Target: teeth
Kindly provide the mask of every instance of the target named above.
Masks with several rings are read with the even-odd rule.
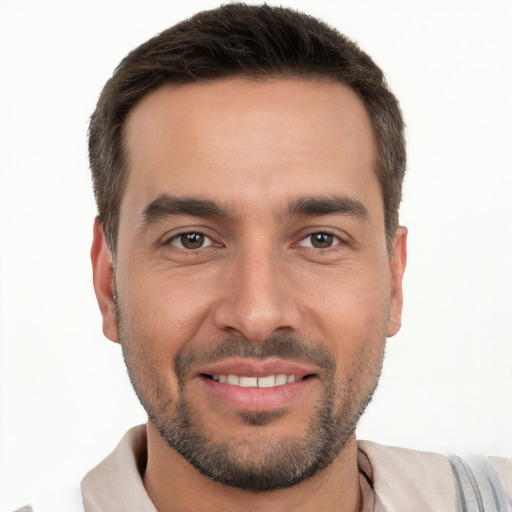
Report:
[[[236,385],[238,386],[240,384],[239,377],[235,375],[229,374],[231,375],[227,375],[227,379],[226,382],[227,384]]]
[[[285,374],[280,374],[276,376],[276,384],[279,385],[283,385],[287,383],[287,375]],[[295,376],[291,375],[289,376],[295,378],[293,377]]]
[[[283,385],[289,383],[294,383],[295,381],[301,379],[296,379],[295,375],[280,374],[276,375],[270,375],[258,378],[256,377],[239,376],[232,374],[225,375],[224,373],[219,375],[212,375],[212,380],[241,387],[252,387],[269,388]]]
[[[268,387],[272,387],[276,386],[277,382],[277,377],[273,375],[269,375],[269,376],[259,378],[257,383],[258,387],[264,388]]]
[[[239,380],[239,386],[242,387],[258,387],[258,379],[255,377],[249,377],[241,376]]]

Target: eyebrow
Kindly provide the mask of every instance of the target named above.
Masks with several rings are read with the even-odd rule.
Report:
[[[144,208],[141,215],[141,222],[143,229],[147,229],[153,224],[167,217],[179,215],[184,215],[202,217],[211,217],[228,218],[228,211],[219,204],[212,200],[190,197],[176,197],[163,193]],[[368,219],[368,210],[360,201],[344,196],[314,196],[298,198],[289,202],[277,216],[279,220],[296,217],[317,216],[340,214],[364,219]]]
[[[184,215],[206,217],[227,217],[227,212],[219,204],[214,201],[200,198],[174,197],[167,194],[161,194],[144,208],[141,215],[141,221],[143,229],[147,229],[151,225],[167,217],[177,215]]]
[[[360,201],[346,196],[314,196],[310,197],[302,197],[290,202],[287,206],[284,211],[283,217],[288,218],[296,216],[317,216],[339,214],[357,217],[363,219],[368,219],[368,210]]]

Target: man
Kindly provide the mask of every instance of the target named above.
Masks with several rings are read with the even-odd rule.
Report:
[[[472,499],[480,511],[508,509],[504,488],[512,470],[507,460],[496,458],[471,472],[461,459],[355,442],[355,427],[376,386],[381,369],[386,338],[398,333],[402,306],[402,281],[406,260],[406,230],[397,223],[406,155],[399,107],[376,64],[353,43],[315,19],[284,9],[230,5],[195,16],[138,47],[121,63],[100,97],[90,128],[90,157],[98,209],[92,252],[95,290],[103,317],[103,331],[110,340],[120,343],[133,386],[149,416],[147,426],[130,430],[114,453],[85,477],[82,488],[86,510],[188,511],[207,510],[320,510],[331,511],[410,510],[470,510]],[[466,492],[464,479],[478,479],[481,470],[486,484]]]

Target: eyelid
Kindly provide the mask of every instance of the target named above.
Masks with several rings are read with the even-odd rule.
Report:
[[[337,246],[338,245],[344,243],[344,240],[339,235],[335,234],[328,230],[316,230],[305,235],[301,237],[299,241],[294,245],[301,247],[306,247],[318,250],[327,250]],[[307,244],[305,242],[312,237],[319,234],[327,235],[333,237],[333,244],[326,248],[318,248],[314,247],[311,243]]]
[[[208,249],[212,247],[220,247],[224,245],[219,234],[207,227],[199,225],[197,226],[189,225],[187,226],[180,226],[170,230],[161,237],[157,244],[159,246],[166,247],[171,250],[184,251],[189,253]],[[196,249],[191,249],[184,247],[180,241],[180,237],[192,234],[196,234],[204,237],[204,245]]]
[[[190,231],[181,232],[167,239],[166,244],[170,245],[174,245],[180,249],[187,251],[191,251],[203,249],[216,244],[211,237],[199,231],[190,230]],[[181,238],[186,235],[190,235],[191,234],[200,235],[204,237],[204,244],[196,249],[191,249],[183,246],[182,241],[181,243]]]

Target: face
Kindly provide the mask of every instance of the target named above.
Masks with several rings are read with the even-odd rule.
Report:
[[[294,485],[333,462],[354,432],[355,425],[371,396],[379,377],[386,338],[398,332],[402,300],[401,281],[405,263],[405,230],[399,228],[390,256],[386,247],[382,193],[374,171],[376,156],[371,124],[361,101],[351,90],[339,84],[295,79],[253,80],[239,78],[206,83],[163,87],[145,97],[130,113],[125,128],[129,176],[122,200],[115,272],[99,225],[96,225],[93,256],[95,287],[104,319],[104,332],[111,340],[120,342],[132,383],[152,422],[168,444],[202,473],[226,485],[261,491]],[[118,305],[113,299],[114,280]]]

